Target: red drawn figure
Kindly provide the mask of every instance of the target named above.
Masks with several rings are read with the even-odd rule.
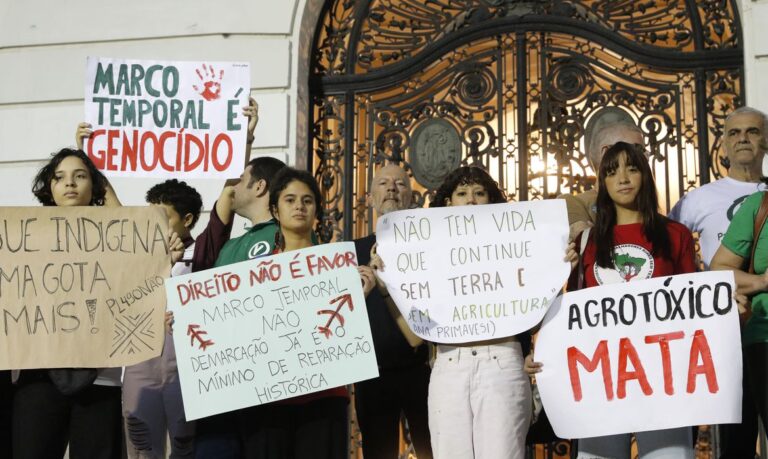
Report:
[[[223,78],[224,70],[220,70],[217,76],[212,66],[203,64],[201,73],[200,69],[195,70],[202,83],[202,88],[197,85],[193,85],[194,90],[198,92],[205,100],[210,101],[218,99],[221,94],[221,82]]]
[[[201,330],[199,331],[197,330],[200,326],[196,324],[189,324],[188,326],[187,335],[191,337],[190,343],[193,348],[195,340],[198,340],[199,344],[199,349],[204,351],[209,346],[213,345],[215,343],[209,339],[203,339],[202,335],[206,335],[208,332]]]
[[[352,298],[350,294],[344,294],[330,301],[330,305],[333,305],[338,302],[338,305],[335,310],[324,309],[317,312],[318,315],[326,314],[331,315],[325,326],[318,326],[318,329],[328,340],[333,334],[330,327],[335,319],[338,323],[337,329],[339,326],[343,329],[345,320],[342,314],[340,314],[341,309],[346,305],[348,305],[350,311],[355,310],[352,302]]]

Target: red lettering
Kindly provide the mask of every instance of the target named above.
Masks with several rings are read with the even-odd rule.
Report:
[[[582,400],[582,389],[577,364],[581,364],[588,372],[592,372],[596,370],[598,364],[600,364],[604,383],[607,400],[613,400],[613,385],[607,344],[607,340],[603,340],[599,342],[592,359],[589,359],[575,347],[568,348],[567,353],[568,365],[571,384],[575,402]]]
[[[141,154],[140,155],[140,161],[142,170],[149,171],[154,170],[156,166],[158,161],[157,152],[159,148],[158,140],[154,133],[149,130],[142,135],[140,145]],[[152,162],[147,164],[146,160],[146,156],[147,152],[146,143],[150,140],[153,144],[153,149]]]
[[[620,400],[626,397],[626,383],[631,380],[637,379],[640,385],[642,390],[645,395],[651,395],[653,391],[648,381],[642,364],[636,351],[629,338],[621,338],[619,345],[619,360],[617,380],[617,396]],[[630,360],[635,371],[631,372],[627,371],[627,365]]]
[[[93,144],[96,138],[106,133],[106,131],[102,129],[94,131],[91,135],[88,140],[87,146],[88,150],[88,155],[98,169],[103,170],[105,163],[105,156],[104,158],[105,151],[101,150],[94,152]]]
[[[694,393],[696,389],[696,377],[700,374],[704,374],[707,382],[709,393],[717,393],[719,388],[709,345],[703,330],[696,330],[694,334],[690,352],[687,388],[687,393]],[[702,360],[701,366],[698,364],[699,360],[700,355]]]
[[[669,345],[669,341],[674,340],[681,339],[685,336],[683,331],[655,335],[645,336],[645,343],[649,344],[658,343],[660,347],[662,362],[665,392],[668,395],[673,395],[674,393],[673,374],[671,369],[671,365]]]
[[[183,171],[191,171],[198,167],[203,161],[207,147],[203,145],[199,138],[193,135],[187,134],[185,140],[185,145],[186,155],[184,156]],[[192,157],[192,151],[191,149],[192,144],[198,148],[198,157],[194,161],[190,162],[190,158]]]
[[[107,134],[107,148],[106,169],[114,171],[118,169],[117,165],[113,163],[113,159],[117,154],[117,150],[114,146],[114,140],[119,139],[120,135],[120,130],[110,130]]]
[[[175,137],[177,135],[173,132],[167,131],[161,134],[159,141],[160,149],[155,151],[155,156],[159,161],[163,169],[167,171],[174,171],[173,167],[166,163],[165,158],[165,144],[167,140]]]
[[[186,305],[190,300],[191,299],[191,295],[189,290],[186,285],[180,284],[178,285],[177,286],[177,290],[179,297],[180,302],[182,306]]]
[[[349,251],[344,254],[346,261],[346,266],[357,266],[356,255],[354,252]]]
[[[136,170],[138,146],[139,146],[138,139],[138,131],[134,130],[132,134],[132,143],[129,142],[129,138],[126,136],[123,137],[123,142],[121,170],[125,171],[126,170],[134,171]],[[126,162],[129,162],[129,168],[126,167]]]
[[[233,153],[233,146],[231,138],[226,134],[222,133],[217,135],[213,142],[212,149],[212,160],[214,168],[218,171],[222,171],[226,169],[232,161]],[[219,146],[222,142],[227,144],[228,150],[224,162],[219,162]],[[206,162],[204,170],[207,171],[207,164]]]

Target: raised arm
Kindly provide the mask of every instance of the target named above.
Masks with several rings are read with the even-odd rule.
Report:
[[[216,211],[219,217],[224,224],[228,224],[232,219],[234,215],[232,210],[234,193],[234,187],[239,181],[239,179],[228,179],[225,183],[224,187],[216,203]],[[246,148],[243,168],[244,170],[250,160],[252,146],[254,139],[254,132],[259,120],[258,109],[258,104],[253,98],[249,98],[249,105],[243,108],[243,113],[248,119]]]

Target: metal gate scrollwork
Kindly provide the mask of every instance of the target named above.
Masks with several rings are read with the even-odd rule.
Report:
[[[324,241],[354,238],[369,233],[376,222],[365,200],[375,169],[387,162],[402,163],[411,174],[416,206],[427,203],[447,172],[462,164],[483,165],[498,181],[512,200],[548,199],[563,193],[576,193],[594,186],[594,176],[586,157],[585,131],[598,113],[620,109],[643,129],[664,212],[687,191],[724,175],[719,161],[724,116],[743,103],[743,54],[736,0],[669,0],[665,2],[621,0],[328,0],[315,37],[310,76],[312,168],[321,186],[326,214],[318,232]]]

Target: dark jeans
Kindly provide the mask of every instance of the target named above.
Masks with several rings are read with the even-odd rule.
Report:
[[[768,382],[768,343],[759,343],[748,346],[744,349],[744,356],[746,364],[748,381],[755,409],[762,421],[764,426],[768,423],[768,396],[767,392]]]
[[[419,459],[432,458],[432,454],[428,424],[427,398],[430,373],[430,368],[425,364],[406,368],[391,370],[380,370],[380,377],[355,384],[355,403],[358,421],[362,436],[363,452],[365,459],[393,459],[398,457],[399,439],[399,425],[402,413],[407,419],[415,451]]]
[[[4,371],[0,371],[0,458],[12,458],[12,437],[11,433],[12,429],[13,399],[15,388],[11,381],[11,371],[8,370]]]
[[[238,425],[242,448],[242,457],[248,459],[346,459],[348,455],[348,440],[347,415],[348,399],[344,397],[327,397],[300,404],[279,404],[273,403],[238,411]]]
[[[21,380],[15,392],[12,440],[14,445],[14,459],[61,459],[69,443],[69,457],[79,459],[121,459],[122,453],[121,387],[112,387],[92,385],[75,395],[65,396],[46,378],[36,378],[32,380]]]
[[[756,455],[756,445],[758,433],[758,425],[757,420],[759,415],[765,426],[768,413],[768,398],[766,389],[768,382],[768,343],[760,343],[747,346],[743,350],[743,359],[744,371],[742,409],[742,424],[721,425],[721,446],[722,453],[719,459],[753,459]]]

